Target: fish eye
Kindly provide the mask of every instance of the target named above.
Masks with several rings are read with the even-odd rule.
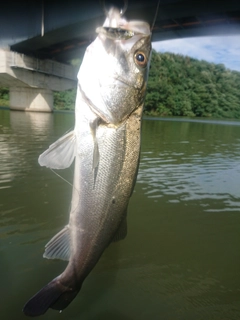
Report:
[[[143,52],[139,51],[140,52],[136,52],[134,56],[135,63],[139,66],[141,67],[145,67],[147,64],[147,60],[146,56]]]

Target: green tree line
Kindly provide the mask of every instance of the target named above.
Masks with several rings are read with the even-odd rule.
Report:
[[[149,76],[148,86],[145,103],[145,113],[150,115],[165,116],[187,116],[229,118],[240,118],[240,72],[228,70],[223,64],[216,64],[201,60],[201,61],[183,55],[168,53],[159,53],[153,51]]]
[[[190,57],[171,53],[158,53],[153,50],[147,90],[145,102],[145,108],[144,112],[146,115],[159,116],[175,116],[202,117],[231,118],[240,119],[240,72],[229,70],[222,64],[216,64],[201,60],[194,59]],[[76,95],[76,88],[62,92],[54,92],[54,108],[57,110],[74,110],[75,99]],[[8,88],[0,88],[0,105],[8,105]]]

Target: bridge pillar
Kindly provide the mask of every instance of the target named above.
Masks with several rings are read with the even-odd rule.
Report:
[[[77,83],[77,70],[72,66],[47,59],[42,60],[5,49],[0,49],[0,86],[9,87],[10,89],[10,109],[15,110],[31,111],[52,112],[53,110],[53,91],[64,91],[76,87]]]
[[[52,112],[53,110],[53,93],[51,90],[47,89],[40,88],[22,87],[10,87],[10,109],[13,110],[34,111],[41,112]]]

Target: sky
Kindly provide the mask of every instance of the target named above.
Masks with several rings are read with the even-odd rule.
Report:
[[[195,58],[199,60],[204,60],[218,64],[220,63],[224,64],[227,69],[235,70],[240,71],[240,35],[232,35],[228,36],[213,36],[192,38],[188,38],[155,42],[153,44],[153,48],[158,52],[168,52],[177,53]]]

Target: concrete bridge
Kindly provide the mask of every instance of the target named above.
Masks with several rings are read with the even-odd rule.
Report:
[[[10,86],[10,107],[16,109],[43,111],[52,110],[52,90],[64,90],[76,86],[76,71],[68,64],[71,59],[81,57],[86,47],[96,36],[95,31],[96,27],[102,24],[105,18],[102,5],[103,1],[97,0],[82,1],[78,0],[36,0],[32,1],[24,0],[13,1],[9,0],[1,4],[0,19],[1,26],[0,31],[0,76],[0,86]],[[152,41],[157,41],[187,37],[210,35],[240,34],[240,1],[232,0],[160,0],[159,8],[153,30]],[[128,6],[125,16],[129,19],[145,20],[152,25],[157,8],[158,0],[143,1],[135,0],[128,0]],[[124,2],[119,0],[112,0],[111,3],[121,8]],[[104,5],[108,7],[110,2],[106,0]]]
[[[36,111],[51,112],[53,109],[53,91],[62,91],[73,88],[76,84],[77,71],[72,66],[52,60],[46,59],[43,60],[12,51],[0,49],[0,85],[5,86],[10,88],[10,109],[15,110]]]

